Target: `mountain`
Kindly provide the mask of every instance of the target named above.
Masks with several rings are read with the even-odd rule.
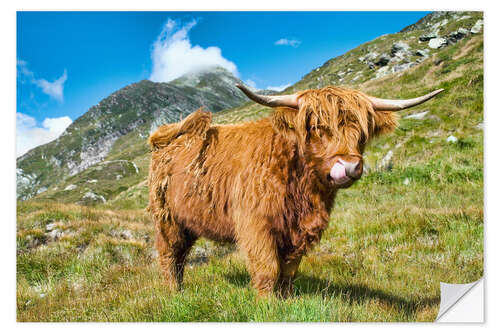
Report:
[[[453,158],[467,159],[466,152],[456,153],[457,146],[466,149],[474,163],[469,161],[468,171],[456,171],[459,177],[477,177],[475,170],[482,170],[483,74],[482,12],[435,12],[397,33],[384,35],[327,61],[321,66],[312,70],[282,93],[288,93],[331,85],[353,88],[384,98],[409,98],[439,88],[446,88],[446,93],[416,108],[403,112],[399,128],[395,134],[375,140],[367,150],[365,157],[368,177],[385,177],[385,173],[369,172],[389,168],[399,170],[403,176],[408,168],[424,175],[429,173],[428,166],[458,170]],[[147,185],[146,180],[150,156],[146,142],[148,134],[162,123],[176,121],[203,105],[214,114],[214,123],[228,123],[252,120],[268,115],[272,110],[248,101],[234,86],[239,80],[223,69],[218,68],[186,75],[168,83],[139,82],[121,89],[102,101],[73,123],[57,140],[32,150],[18,159],[17,179],[19,199],[53,200],[84,204],[106,204],[114,207],[133,208],[145,207],[147,203]],[[456,145],[450,145],[449,137]]]
[[[240,80],[224,69],[220,68],[211,68],[197,73],[191,73],[168,83],[157,83],[145,80],[127,86],[117,91],[101,101],[98,105],[92,107],[83,115],[72,123],[59,138],[47,144],[34,148],[17,159],[17,199],[27,199],[46,191],[49,187],[84,171],[109,157],[110,153],[124,142],[133,138],[145,141],[150,132],[163,123],[177,121],[202,106],[214,112],[236,106],[247,99],[235,86]],[[124,158],[129,158],[133,155],[146,153],[147,149],[146,144],[135,145],[136,150]]]

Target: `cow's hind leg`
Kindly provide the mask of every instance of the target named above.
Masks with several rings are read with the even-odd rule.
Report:
[[[184,235],[183,242],[179,248],[176,254],[176,263],[175,270],[177,281],[179,288],[181,288],[183,280],[185,264],[186,264],[186,259],[191,249],[197,238],[189,231],[185,230]]]
[[[238,244],[241,249],[246,252],[248,261],[248,267],[251,277],[253,287],[257,289],[259,297],[272,294],[278,280],[279,274],[279,263],[275,241],[270,232],[265,225],[256,221],[246,221],[249,223],[242,223],[238,229]]]
[[[183,275],[186,258],[192,246],[196,240],[196,237],[172,221],[169,221],[158,226],[156,232],[156,246],[158,254],[160,269],[164,277],[167,288],[173,291],[180,290],[182,285]]]

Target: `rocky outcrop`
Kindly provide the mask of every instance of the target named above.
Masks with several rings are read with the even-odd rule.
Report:
[[[375,63],[375,65],[380,66],[386,66],[389,62],[391,59],[391,58],[388,54],[384,53],[379,57]]]
[[[411,119],[420,120],[424,119],[429,112],[429,110],[427,110],[414,114],[403,117],[406,119]]]
[[[459,28],[458,30],[453,32],[449,34],[448,38],[448,42],[455,43],[466,36],[469,32],[467,29],[463,28]]]
[[[392,45],[391,52],[391,56],[394,57],[401,59],[403,59],[410,54],[410,47],[407,43],[403,42],[400,41]]]
[[[438,33],[436,31],[432,31],[432,32],[427,33],[420,36],[419,39],[419,40],[423,42],[428,41],[430,40],[438,37]]]
[[[478,20],[471,29],[470,31],[472,34],[476,34],[480,32],[481,32],[483,25],[483,20]]]
[[[447,45],[448,44],[447,39],[439,37],[437,38],[430,39],[428,45],[431,49],[436,49],[441,48]]]
[[[19,200],[25,200],[30,198],[35,194],[30,190],[37,185],[36,175],[32,174],[26,174],[22,169],[18,168],[16,170],[16,198]]]
[[[99,195],[93,192],[89,191],[84,194],[80,203],[83,204],[102,203],[106,203],[106,199],[101,195]]]

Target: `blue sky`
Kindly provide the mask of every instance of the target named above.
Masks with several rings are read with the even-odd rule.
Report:
[[[131,83],[146,79],[157,81],[168,81],[186,72],[206,65],[217,64],[227,68],[244,81],[259,88],[282,87],[297,82],[301,77],[330,59],[383,34],[396,32],[425,16],[429,12],[17,12],[17,155],[37,145],[45,143],[57,137],[69,124],[111,93]]]

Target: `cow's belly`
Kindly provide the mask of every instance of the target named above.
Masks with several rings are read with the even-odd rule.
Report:
[[[230,223],[218,221],[194,220],[184,220],[183,223],[184,227],[198,237],[203,237],[212,240],[222,242],[229,242],[231,243],[235,242],[234,229]]]
[[[202,187],[194,186],[194,181],[186,181],[186,177],[188,180],[190,175],[182,174],[177,177],[172,177],[172,181],[169,187],[168,203],[169,209],[175,219],[175,223],[178,223],[198,237],[202,237],[217,241],[234,242],[235,238],[234,224],[232,219],[228,215],[227,203],[221,202],[214,202],[211,198],[212,194],[205,192]]]

